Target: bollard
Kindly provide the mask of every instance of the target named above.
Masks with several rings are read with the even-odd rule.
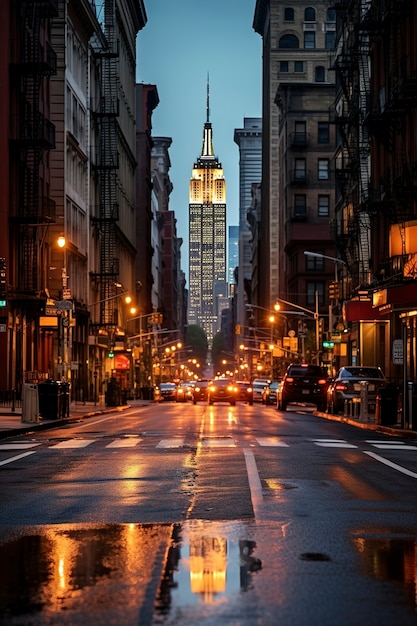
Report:
[[[361,421],[368,422],[369,418],[368,407],[368,387],[369,383],[367,381],[363,381],[359,384],[361,385],[360,394],[361,404],[360,409],[359,420]]]

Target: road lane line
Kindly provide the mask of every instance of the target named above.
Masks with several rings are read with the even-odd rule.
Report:
[[[30,455],[35,454],[36,451],[28,451],[30,452],[23,453],[14,457],[12,457],[3,461],[0,462],[0,466],[6,465],[7,464],[21,459]]]
[[[411,471],[380,456],[375,453],[368,451],[364,451],[364,453],[378,461],[390,467],[395,470],[400,472],[410,477],[417,479],[417,473]]]
[[[256,517],[260,509],[259,508],[263,502],[262,484],[259,475],[257,468],[255,457],[252,451],[248,448],[244,448],[244,453],[247,472],[249,484],[251,495],[252,504]]]

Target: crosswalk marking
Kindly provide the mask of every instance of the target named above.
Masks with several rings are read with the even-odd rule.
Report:
[[[256,440],[260,446],[267,447],[288,447],[288,443],[284,442],[278,438],[274,437],[260,437],[256,439]]]
[[[207,447],[236,447],[235,441],[230,437],[202,437],[202,446]]]
[[[80,439],[75,439],[73,440],[69,440],[63,441],[50,447],[54,449],[68,449],[85,448],[96,440]]]
[[[353,444],[350,444],[344,440],[337,439],[331,440],[333,439],[313,439],[314,444],[320,447],[328,447],[337,448],[354,449],[359,447]]]
[[[183,446],[184,444],[184,439],[174,438],[170,438],[172,439],[163,439],[158,443],[156,447],[159,448],[178,448]]]
[[[406,445],[402,443],[398,444],[399,443],[390,443],[386,442],[388,443],[376,443],[372,444],[373,446],[382,450],[386,449],[387,450],[417,450],[417,446],[410,445]]]
[[[41,445],[40,443],[34,443],[29,442],[25,443],[12,443],[0,444],[0,451],[3,450],[24,450],[32,448]]]
[[[122,448],[135,447],[138,443],[142,441],[142,440],[143,439],[139,438],[127,437],[129,438],[117,439],[105,446],[107,448]]]

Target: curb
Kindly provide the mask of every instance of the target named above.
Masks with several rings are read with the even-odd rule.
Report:
[[[413,439],[417,439],[417,431],[413,430],[405,429],[393,426],[384,426],[384,425],[367,422],[362,422],[343,416],[332,415],[332,414],[321,412],[314,412],[315,416],[332,421],[338,421],[359,428],[382,433],[388,434],[393,436],[402,437]]]

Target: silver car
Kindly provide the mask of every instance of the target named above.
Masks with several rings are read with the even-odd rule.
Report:
[[[327,412],[336,414],[344,411],[345,402],[350,401],[354,398],[359,398],[361,393],[362,383],[367,382],[368,398],[368,408],[371,413],[375,413],[376,397],[380,387],[386,384],[386,379],[380,367],[364,366],[346,366],[339,369],[336,376],[327,389]]]

